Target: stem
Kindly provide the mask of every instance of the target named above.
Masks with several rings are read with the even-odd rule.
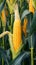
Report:
[[[12,32],[12,17],[13,15],[11,13],[11,27],[10,32]],[[11,47],[10,45],[10,49],[11,51]],[[13,40],[13,37],[12,38]],[[11,52],[12,54],[12,51]],[[12,55],[11,56],[12,58]]]
[[[4,59],[2,57],[2,65],[4,65]],[[3,38],[3,49],[4,47],[4,36]],[[5,31],[5,25],[3,28],[3,31]]]
[[[1,38],[7,34],[11,33],[8,31],[6,31],[0,34],[0,38]]]
[[[32,36],[34,35],[31,35],[30,39],[31,37],[31,65],[34,65],[33,56],[33,47]],[[30,18],[30,27],[31,25],[31,16]]]
[[[3,32],[5,32],[5,25],[3,28]],[[4,36],[3,38],[3,49],[4,47]]]
[[[31,38],[31,65],[34,65],[33,56],[33,51],[32,40],[32,35]]]
[[[12,19],[13,21],[13,14],[11,14],[11,33],[13,30],[12,26],[13,22]]]
[[[33,48],[31,48],[31,65],[34,65],[33,54]]]

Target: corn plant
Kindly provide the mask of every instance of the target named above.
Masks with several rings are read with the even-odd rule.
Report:
[[[26,65],[26,64],[30,65],[34,65],[34,48],[35,50],[34,46],[36,42],[35,38],[36,40],[36,1],[34,0],[30,1],[32,0],[0,0],[0,30],[1,34],[0,32],[0,43],[2,40],[2,43],[4,45],[1,47],[1,42],[0,44],[0,60],[1,60],[3,56],[4,62],[3,60],[2,65],[6,65],[4,64],[9,65]],[[9,61],[9,52],[10,54],[10,58],[11,58]],[[1,30],[2,30],[3,30],[2,33]],[[1,40],[1,37],[3,39]],[[1,28],[3,27],[3,29],[2,29]],[[34,35],[35,33],[35,37]]]

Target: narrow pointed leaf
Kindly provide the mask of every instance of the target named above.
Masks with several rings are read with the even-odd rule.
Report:
[[[36,33],[36,10],[33,17],[33,19],[31,25],[29,32],[29,35],[32,35],[35,31]]]
[[[6,0],[3,0],[2,4],[1,2],[0,5],[0,12],[3,10]],[[0,0],[0,1],[1,1],[2,0]]]
[[[24,60],[30,56],[29,52],[21,52],[17,58],[12,62],[11,63],[10,65],[17,65],[21,64],[22,60],[24,59]]]
[[[4,49],[0,47],[0,49],[1,59],[3,56],[5,63],[6,61],[7,65],[9,65],[8,59],[6,53]]]
[[[26,10],[24,11],[23,11],[22,15],[21,20],[23,20],[25,16],[26,16],[31,13],[27,10]]]

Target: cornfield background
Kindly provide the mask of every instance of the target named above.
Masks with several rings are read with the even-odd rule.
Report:
[[[36,0],[0,0],[0,65],[36,65]]]

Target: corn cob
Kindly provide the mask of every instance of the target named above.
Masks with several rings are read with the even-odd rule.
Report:
[[[25,37],[27,35],[26,30],[27,32],[27,27],[28,21],[26,17],[24,20],[23,26],[23,30]]]
[[[1,15],[2,25],[5,26],[6,25],[6,21],[5,10],[3,8]]]
[[[34,9],[32,0],[30,0],[29,3],[29,11],[33,13],[34,13]]]
[[[19,51],[21,44],[21,22],[18,10],[18,6],[17,3],[14,10],[15,14],[15,17],[13,29],[13,43],[14,51],[17,53]]]

